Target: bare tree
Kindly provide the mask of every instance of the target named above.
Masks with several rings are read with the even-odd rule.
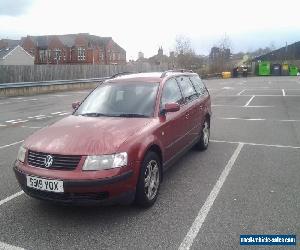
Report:
[[[182,54],[194,54],[194,50],[192,49],[191,42],[189,38],[182,35],[178,35],[176,38],[176,43],[175,50],[177,55]]]
[[[180,35],[176,37],[175,53],[176,59],[176,66],[180,68],[189,69],[194,69],[194,70],[201,67],[203,63],[203,61],[201,57],[196,55],[193,48],[192,48],[190,39],[188,37],[181,35]]]
[[[221,38],[219,41],[218,46],[220,48],[224,50],[227,49],[232,49],[232,43],[228,35],[225,33]]]
[[[218,43],[218,44],[212,47],[211,50],[209,57],[210,59],[210,72],[213,73],[219,73],[223,71],[231,70],[232,65],[230,64],[231,54],[231,41],[225,32],[225,34],[221,38]]]

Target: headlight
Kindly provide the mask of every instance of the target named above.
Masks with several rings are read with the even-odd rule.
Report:
[[[24,163],[26,154],[26,149],[22,146],[21,146],[18,152],[17,159],[18,160],[23,163]]]
[[[111,155],[91,156],[87,156],[83,168],[83,170],[102,170],[116,168],[122,167],[127,165],[127,161],[128,157],[126,152],[122,152],[124,153],[120,153]]]

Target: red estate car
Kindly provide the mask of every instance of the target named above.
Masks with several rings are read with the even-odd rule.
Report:
[[[163,176],[163,171],[191,147],[195,146],[202,151],[208,147],[210,132],[211,103],[209,92],[197,74],[183,71],[168,71],[161,73],[144,73],[123,75],[107,80],[91,92],[81,103],[73,104],[74,110],[73,114],[53,124],[38,131],[25,140],[24,144],[20,148],[14,167],[15,174],[24,192],[33,197],[45,200],[67,203],[75,203],[98,202],[103,204],[120,203],[130,203],[135,200],[137,204],[146,207],[150,206],[155,202]]]

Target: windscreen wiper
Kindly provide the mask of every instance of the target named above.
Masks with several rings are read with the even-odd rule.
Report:
[[[148,116],[143,114],[129,113],[125,113],[123,114],[119,114],[118,117],[150,117]]]
[[[88,113],[78,114],[82,116],[95,117],[106,116],[110,116],[112,115],[102,113],[98,113],[94,112],[95,113]]]

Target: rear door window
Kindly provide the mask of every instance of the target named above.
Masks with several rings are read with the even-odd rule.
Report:
[[[205,95],[207,92],[207,90],[204,84],[200,78],[199,76],[194,76],[190,77],[190,79],[194,86],[198,94],[203,95]]]
[[[179,84],[183,94],[186,101],[190,101],[195,99],[196,97],[197,99],[197,93],[189,78],[185,76],[176,77]]]

